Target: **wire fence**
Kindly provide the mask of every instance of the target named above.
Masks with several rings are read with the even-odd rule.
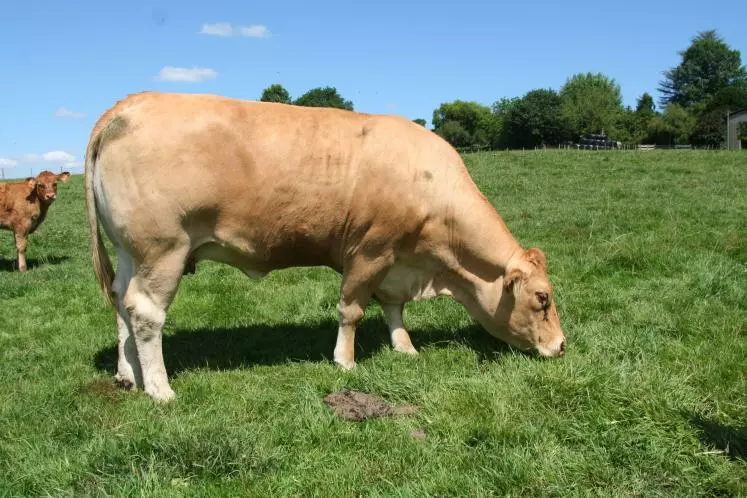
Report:
[[[530,147],[511,147],[499,148],[487,146],[478,146],[456,147],[457,151],[461,153],[496,152],[521,151],[554,150],[581,151],[640,151],[663,150],[699,150],[714,151],[727,150],[725,146],[697,146],[689,144],[671,145],[637,144],[622,144],[614,146],[607,146],[576,144],[562,144],[558,145],[545,145]]]

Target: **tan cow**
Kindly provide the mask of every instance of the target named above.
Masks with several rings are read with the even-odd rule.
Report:
[[[118,380],[125,385],[141,387],[155,400],[166,401],[173,397],[162,355],[162,325],[188,261],[211,260],[226,263],[253,277],[292,266],[328,266],[342,274],[339,305],[339,329],[333,358],[343,369],[354,367],[354,334],[369,299],[374,296],[381,303],[395,350],[416,354],[402,320],[404,302],[444,295],[455,297],[491,334],[519,348],[552,358],[564,354],[565,344],[542,251],[534,248],[525,250],[515,241],[499,215],[474,184],[457,152],[434,133],[404,118],[331,109],[238,100],[211,95],[144,93],[129,96],[104,113],[93,129],[86,156],[86,189],[94,271],[104,294],[116,310],[119,335]],[[112,241],[119,259],[116,276],[105,248],[97,220]]]
[[[14,233],[17,252],[18,265],[20,272],[26,272],[27,268],[25,253],[28,243],[28,236],[33,233],[45,219],[49,208],[56,198],[58,181],[66,182],[69,178],[70,172],[64,172],[57,174],[50,171],[43,171],[36,177],[29,177],[22,181],[0,184],[0,229],[8,230]]]

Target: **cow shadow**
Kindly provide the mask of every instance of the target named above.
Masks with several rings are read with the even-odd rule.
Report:
[[[310,361],[331,362],[337,334],[338,321],[330,320],[312,324],[262,324],[230,328],[179,329],[163,335],[163,348],[164,360],[169,376],[176,377],[182,372],[198,368],[218,371],[244,368],[256,365],[279,365],[289,362]],[[419,351],[424,347],[447,347],[461,344],[473,350],[480,360],[485,361],[512,351],[509,347],[475,325],[466,327],[454,332],[428,329],[424,330],[412,329],[410,333],[414,345]],[[390,345],[388,330],[383,318],[366,319],[357,329],[355,358],[358,362],[369,358]],[[98,369],[112,373],[116,370],[117,348],[115,344],[96,353],[94,361]],[[113,336],[117,332],[112,328]]]
[[[724,452],[727,457],[733,460],[740,460],[747,463],[747,426],[739,425],[729,425],[721,423],[714,419],[704,417],[699,414],[690,414],[688,418],[691,425],[697,429],[699,438],[702,444],[708,448],[716,448]]]
[[[64,263],[70,259],[68,256],[50,256],[37,259],[35,258],[27,258],[27,270],[31,270],[35,268],[51,265],[56,265]],[[7,259],[0,257],[0,272],[19,272],[17,258]]]

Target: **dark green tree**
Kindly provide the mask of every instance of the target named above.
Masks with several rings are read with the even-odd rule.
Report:
[[[653,117],[656,113],[654,98],[648,93],[645,91],[637,101],[636,114],[641,117]]]
[[[637,111],[633,111],[630,107],[626,107],[620,116],[616,134],[615,139],[627,144],[638,144],[643,142],[647,134],[648,121],[657,115],[654,113],[651,117],[645,116],[640,116]]]
[[[747,72],[741,62],[741,55],[739,51],[731,49],[718,34],[715,30],[698,33],[691,41],[690,46],[684,51],[678,53],[683,57],[679,65],[664,72],[665,79],[659,83],[659,90],[662,95],[661,104],[676,103],[686,108],[702,108],[723,88],[731,86],[739,86],[747,84]]]
[[[453,146],[458,148],[461,147],[466,147],[474,145],[472,137],[468,131],[462,126],[462,124],[456,121],[446,121],[441,123],[439,127],[435,132]]]
[[[462,140],[462,132],[452,125],[443,133],[439,132],[446,123],[458,123],[469,137],[468,143],[460,146],[488,146],[494,142],[498,132],[495,119],[489,107],[475,102],[457,100],[442,104],[434,111],[432,121],[434,131],[448,140],[453,145],[457,146],[453,141],[448,139],[446,135],[457,137]]]
[[[508,116],[504,124],[504,128],[509,146],[514,147],[532,147],[548,144],[555,145],[568,139],[567,124],[561,112],[562,104],[561,97],[552,89],[537,89],[529,92],[508,111]]]
[[[510,138],[507,133],[507,128],[506,123],[512,111],[521,101],[521,97],[514,97],[510,98],[502,98],[494,103],[491,109],[493,114],[496,132],[496,134],[492,145],[498,148],[502,148],[511,147]]]
[[[664,110],[662,117],[671,134],[673,144],[686,144],[690,143],[690,136],[693,131],[695,124],[695,117],[685,108],[677,104],[669,104]]]
[[[649,120],[646,130],[645,142],[660,145],[671,145],[688,144],[695,125],[695,117],[690,111],[677,104],[668,104],[661,115],[656,115]]]
[[[717,147],[726,142],[726,118],[727,112],[732,112],[747,107],[747,90],[741,86],[732,86],[724,88],[716,94],[699,114],[691,138],[693,144],[701,146],[706,146]]]
[[[335,87],[327,86],[314,88],[303,94],[293,102],[295,105],[313,107],[329,107],[349,110],[353,111],[353,104],[350,100],[346,100],[340,95]]]
[[[412,121],[414,122],[421,125],[421,126],[425,127],[427,123],[426,124],[426,120],[421,118],[417,118]]]
[[[272,84],[272,85],[263,90],[260,100],[266,102],[274,102],[290,104],[291,100],[289,92],[280,84]]]
[[[618,122],[623,111],[621,91],[619,86],[614,80],[601,73],[580,73],[569,78],[560,90],[560,97],[562,101],[563,113],[569,124],[573,133],[573,138],[584,134],[606,132],[608,136],[614,139],[618,129]]]

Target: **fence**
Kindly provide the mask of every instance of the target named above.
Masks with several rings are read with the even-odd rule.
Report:
[[[574,150],[597,151],[629,151],[672,150],[709,150],[713,151],[726,150],[724,146],[719,147],[707,146],[695,146],[690,144],[670,145],[640,144],[621,144],[615,147],[575,144],[562,144],[558,145],[547,145],[531,147],[513,148],[494,148],[487,146],[476,146],[458,147],[456,148],[459,153],[493,152],[510,151],[554,150]]]

